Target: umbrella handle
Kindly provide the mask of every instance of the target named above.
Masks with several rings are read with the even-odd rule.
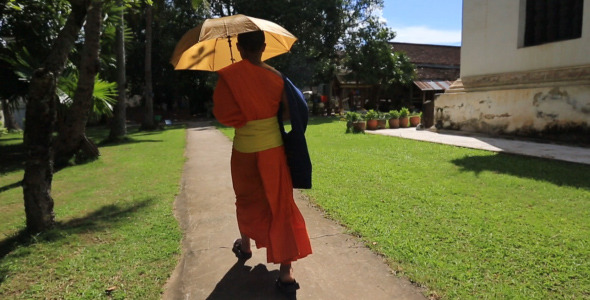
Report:
[[[231,37],[229,36],[227,37],[230,51],[230,54],[232,65],[235,61],[234,57],[233,59],[233,54],[231,41]]]

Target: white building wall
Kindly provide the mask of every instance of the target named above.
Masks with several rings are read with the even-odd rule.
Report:
[[[461,60],[461,77],[542,69],[546,69],[573,66],[590,64],[589,50],[590,46],[590,1],[584,1],[584,15],[581,38],[529,47],[521,47],[524,33],[524,10],[525,0],[463,0],[463,22]]]
[[[437,126],[449,129],[482,132],[492,134],[507,134],[565,140],[576,143],[590,144],[590,53],[590,0],[584,1],[584,11],[581,38],[544,44],[530,47],[520,47],[524,38],[525,5],[527,0],[463,0],[463,25],[461,57],[461,78],[435,100],[435,116]]]

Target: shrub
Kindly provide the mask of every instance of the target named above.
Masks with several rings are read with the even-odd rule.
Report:
[[[345,119],[350,122],[353,122],[361,120],[361,115],[359,113],[355,112],[350,112],[350,111],[345,114]]]
[[[400,118],[408,117],[410,112],[409,113],[409,109],[405,107],[402,107],[399,112],[400,114]]]
[[[390,109],[389,114],[390,119],[398,119],[400,116],[400,112],[396,110],[391,110]]]
[[[366,120],[377,120],[379,117],[379,113],[376,111],[372,109],[368,111],[365,116]]]

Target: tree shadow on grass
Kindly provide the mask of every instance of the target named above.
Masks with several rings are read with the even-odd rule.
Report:
[[[5,145],[0,145],[0,174],[3,174],[21,170],[24,170],[25,164],[25,158],[26,158],[24,145],[21,143],[17,144]]]
[[[453,160],[451,162],[460,167],[465,171],[470,171],[478,174],[484,171],[488,171],[525,178],[529,178],[554,184],[558,186],[568,186],[590,190],[590,182],[587,174],[590,174],[590,166],[586,165],[540,158],[501,153],[490,156],[469,156]]]
[[[217,284],[215,288],[212,292],[206,299],[211,300],[240,299],[286,299],[275,287],[274,283],[279,274],[279,270],[269,271],[265,265],[259,264],[253,267],[245,265],[245,260],[238,260],[238,262],[232,266],[224,276]]]
[[[18,144],[4,145],[0,145],[0,175],[17,171],[21,171],[25,169],[26,156],[24,144],[20,143]],[[104,141],[97,144],[99,148],[103,148],[128,144],[143,143],[147,143],[164,142],[160,139],[135,139],[131,137],[128,137],[120,141],[114,142],[108,142]],[[61,166],[55,166],[54,172],[57,172],[65,168],[94,161],[92,159],[88,160],[80,159],[75,164],[71,163]],[[88,135],[91,140],[100,140],[100,135],[95,134],[93,135]],[[0,186],[0,192],[5,191]],[[149,134],[157,134],[155,133],[146,133]]]
[[[128,144],[145,143],[150,143],[163,142],[163,140],[149,139],[150,140],[142,139],[136,139],[129,137],[127,137],[121,140],[115,141],[104,140],[102,141],[98,144],[99,149],[100,148],[104,148],[108,147],[119,146]]]
[[[185,127],[186,125],[182,123],[175,123],[177,124],[168,125],[164,125],[160,124],[156,129],[150,130],[142,130],[138,128],[137,131],[127,133],[130,135],[141,136],[142,136],[159,134],[163,132],[168,130],[181,129]]]
[[[119,226],[121,222],[128,221],[128,217],[139,212],[152,204],[156,200],[151,198],[146,199],[129,205],[122,205],[116,204],[106,205],[82,217],[73,219],[66,222],[57,222],[55,228],[43,233],[37,234],[30,234],[25,228],[12,236],[0,241],[0,260],[2,260],[9,254],[20,247],[26,247],[40,243],[51,243],[67,237],[70,235],[97,232],[103,231],[107,229]],[[4,280],[9,270],[6,265],[0,268],[0,285]],[[26,250],[18,252],[17,257],[27,256],[31,252]]]
[[[0,186],[0,193],[7,191],[11,189],[16,188],[22,186],[22,180],[20,180],[11,184],[3,185],[5,186]]]
[[[5,138],[1,140],[3,141],[12,141],[21,140],[24,138],[20,137],[18,138]]]

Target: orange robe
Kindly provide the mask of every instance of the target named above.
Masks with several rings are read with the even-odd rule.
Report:
[[[253,153],[243,153],[232,149],[231,168],[233,186],[236,196],[236,211],[239,230],[254,240],[258,249],[264,246],[267,250],[267,261],[273,263],[288,263],[312,254],[310,242],[303,217],[294,201],[292,183],[283,146],[280,146]],[[258,120],[276,117],[283,92],[284,83],[282,77],[271,71],[252,64],[246,59],[218,71],[219,77],[214,94],[214,115],[220,123],[237,128],[244,126],[248,121]]]

